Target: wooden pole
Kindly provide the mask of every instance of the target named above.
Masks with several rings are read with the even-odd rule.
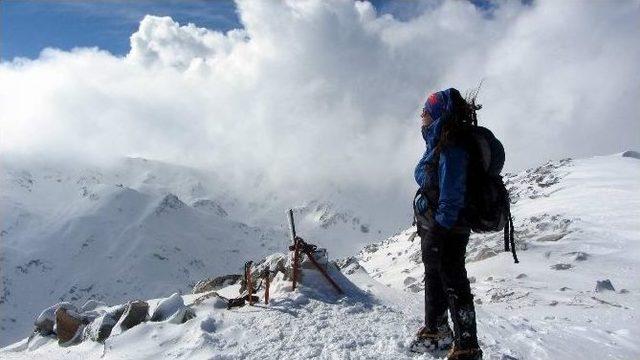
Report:
[[[248,292],[248,296],[249,304],[253,306],[253,296],[252,298],[253,288],[251,278],[251,268],[252,262],[250,261],[245,264],[245,269],[246,283]]]
[[[265,304],[269,304],[269,298],[270,280],[270,272],[267,268],[266,272],[265,283]]]
[[[297,283],[298,279],[299,257],[299,242],[295,240],[294,247],[294,256],[292,274],[292,289],[295,290],[296,288]]]
[[[299,252],[300,248],[299,247],[299,243],[297,239],[293,214],[293,210],[289,209],[287,213],[291,239],[292,243],[292,247],[289,249],[294,251],[293,257],[292,274],[292,290],[295,290],[297,285],[298,279]]]

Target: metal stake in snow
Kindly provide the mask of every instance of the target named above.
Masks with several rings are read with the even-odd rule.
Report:
[[[343,294],[342,290],[329,275],[325,269],[317,262],[313,254],[317,247],[314,245],[306,243],[304,240],[296,235],[292,209],[289,209],[288,214],[289,225],[290,227],[293,244],[289,248],[290,251],[294,251],[294,255],[292,273],[292,289],[295,290],[297,284],[299,273],[298,275],[299,270],[300,254],[301,250],[305,254],[316,268],[334,288],[338,293]]]
[[[299,250],[298,245],[296,240],[297,236],[296,233],[294,220],[293,215],[293,210],[289,208],[288,213],[288,219],[293,249],[289,249],[294,251],[294,254],[292,270],[292,289],[295,290],[297,283],[298,274]]]

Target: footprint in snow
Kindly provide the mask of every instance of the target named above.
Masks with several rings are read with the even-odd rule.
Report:
[[[563,263],[559,263],[551,266],[551,269],[558,270],[564,270],[571,269],[573,266],[570,264]]]
[[[572,256],[573,260],[576,261],[584,261],[586,260],[591,256],[587,253],[578,251],[576,252],[571,252],[564,254],[567,255]]]
[[[404,285],[408,285],[412,284],[416,282],[416,278],[409,276],[407,277],[406,277],[404,281],[403,280]]]
[[[208,317],[200,323],[200,327],[202,331],[209,333],[215,332],[216,328],[216,322],[214,318]]]

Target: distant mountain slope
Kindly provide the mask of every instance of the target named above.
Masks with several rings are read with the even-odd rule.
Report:
[[[256,256],[275,251],[275,246],[285,235],[274,230],[260,229],[229,219],[219,206],[197,202],[193,208],[173,194],[159,195],[120,185],[107,184],[96,174],[94,183],[85,182],[86,177],[54,178],[9,174],[9,180],[3,188],[15,191],[22,190],[19,196],[4,198],[3,203],[8,205],[9,215],[5,218],[1,261],[3,289],[0,306],[0,332],[4,342],[15,339],[28,330],[37,309],[57,301],[83,301],[94,299],[110,302],[120,302],[130,298],[156,296],[168,291],[186,291],[197,281],[212,274],[237,272],[247,254]],[[32,197],[41,197],[44,203],[56,190],[59,203],[45,206]]]
[[[215,173],[192,168],[137,158],[126,158],[114,164],[99,166],[79,166],[73,163],[22,163],[15,161],[5,161],[0,179],[1,237],[0,261],[2,288],[0,295],[0,345],[17,339],[30,328],[35,313],[45,305],[64,300],[81,302],[90,299],[118,302],[137,297],[147,298],[161,295],[168,291],[186,291],[197,281],[216,274],[240,272],[244,259],[261,257],[280,249],[288,240],[285,218],[285,208],[294,206],[299,222],[299,228],[316,240],[339,241],[349,237],[354,248],[366,242],[363,238],[381,235],[368,233],[369,229],[353,211],[327,200],[312,200],[293,204],[266,196],[263,202],[256,190],[255,203],[245,204],[228,191],[229,185]]]

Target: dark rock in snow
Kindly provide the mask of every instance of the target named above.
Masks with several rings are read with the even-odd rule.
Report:
[[[417,264],[421,264],[422,262],[422,254],[420,250],[416,251],[409,256],[409,260],[413,263]]]
[[[526,274],[522,273],[518,275],[517,274],[516,279],[521,279],[529,277]]]
[[[168,257],[163,256],[157,253],[154,253],[151,255],[160,260],[168,260]]]
[[[181,209],[187,205],[179,199],[176,195],[169,193],[164,197],[155,210],[155,214],[158,215],[169,212],[169,211]]]
[[[518,358],[505,354],[504,353],[500,359],[501,360],[519,360]]]
[[[622,153],[622,157],[627,157],[631,158],[640,159],[640,152],[631,150],[629,150]]]
[[[358,261],[355,257],[351,256],[346,258],[335,260],[334,263],[342,272],[349,275],[354,274],[357,270],[362,268]]]
[[[205,303],[203,302],[208,302],[211,307],[215,309],[227,309],[227,301],[222,298],[217,292],[209,292],[199,297],[193,301],[192,305],[199,305]]]
[[[572,268],[573,266],[570,264],[563,263],[559,263],[551,266],[551,269],[558,270],[567,270]]]
[[[85,338],[89,338],[94,341],[100,342],[104,342],[109,336],[113,328],[116,324],[117,320],[109,314],[105,313],[98,317],[85,328]]]
[[[214,318],[208,317],[200,323],[200,327],[202,331],[209,333],[215,332],[217,325],[216,327],[216,322]]]
[[[49,335],[54,333],[54,327],[56,319],[56,311],[60,308],[67,309],[75,311],[76,307],[71,304],[67,302],[63,302],[54,305],[42,311],[40,315],[37,318],[34,324],[35,326],[34,332],[40,333],[42,335]]]
[[[408,285],[407,286],[416,282],[416,279],[413,277],[410,276],[406,277],[404,281],[403,280],[404,285]]]
[[[83,325],[81,317],[75,311],[66,309],[59,307],[55,312],[55,331],[60,344],[68,343],[77,338],[78,329]]]
[[[110,316],[111,316],[117,321],[119,321],[122,316],[127,309],[127,306],[125,305],[119,305],[119,306],[107,312]]]
[[[109,337],[113,329],[122,316],[127,307],[122,305],[105,313],[103,313],[91,322],[85,329],[85,338],[89,338],[94,341],[103,342]]]
[[[366,246],[365,246],[362,251],[368,253],[374,253],[378,251],[379,245],[377,244],[370,244]]]
[[[242,276],[238,274],[229,274],[221,276],[198,281],[194,286],[192,292],[194,294],[217,290],[223,287],[235,284],[242,279]]]
[[[178,293],[174,293],[169,297],[161,301],[156,308],[153,313],[150,320],[155,322],[159,321],[163,321],[168,319],[175,314],[184,308],[185,306],[184,302],[182,298]]]
[[[53,334],[53,330],[55,322],[49,319],[50,318],[45,318],[40,321],[41,322],[36,321],[34,332],[36,332],[42,335],[48,335]]]
[[[149,307],[148,303],[144,301],[139,300],[135,300],[128,303],[125,308],[122,318],[120,321],[120,328],[124,331],[129,329],[145,321],[148,313]]]
[[[595,290],[596,292],[609,291],[615,291],[615,289],[609,279],[604,279],[606,280],[597,281],[597,282]]]
[[[186,322],[196,317],[195,311],[190,307],[186,306],[182,308],[167,320],[171,323],[177,324],[181,324]]]
[[[570,252],[565,254],[568,255],[573,256],[573,260],[578,261],[583,261],[587,260],[590,256],[590,255],[584,252],[576,251],[578,252]]]

